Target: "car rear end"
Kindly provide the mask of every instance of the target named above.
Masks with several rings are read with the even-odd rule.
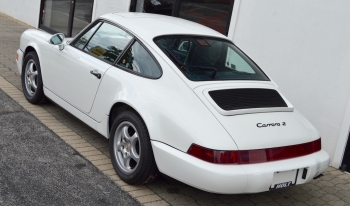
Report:
[[[231,150],[215,148],[195,142],[184,152],[159,142],[152,142],[155,156],[160,171],[185,183],[206,191],[225,194],[262,192],[306,183],[324,172],[329,164],[329,155],[321,149],[321,137],[315,128],[300,114],[296,110],[280,92],[277,87],[257,65],[240,50],[229,41],[213,37],[207,37],[183,35],[156,37],[154,41],[172,62],[175,68],[183,79],[229,135],[236,146]],[[220,141],[221,136],[215,136],[215,140]],[[175,169],[172,165],[177,165]]]

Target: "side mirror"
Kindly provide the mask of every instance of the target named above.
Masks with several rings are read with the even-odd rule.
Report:
[[[65,49],[64,48],[63,40],[65,39],[65,35],[62,33],[59,33],[55,34],[50,38],[49,43],[54,45],[58,45],[59,49],[61,50]]]

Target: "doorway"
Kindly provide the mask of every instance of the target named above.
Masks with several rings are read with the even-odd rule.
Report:
[[[350,138],[349,140],[350,135],[350,134],[349,134],[347,143],[343,158],[343,159],[340,169],[349,173],[350,173]]]
[[[94,0],[42,0],[41,11],[40,15],[39,28],[40,28],[51,33],[64,33],[68,37],[74,36],[91,22]]]

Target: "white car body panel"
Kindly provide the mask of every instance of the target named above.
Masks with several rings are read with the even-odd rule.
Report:
[[[195,141],[204,146],[217,149],[226,150],[237,149],[237,147],[232,139],[222,126],[206,108],[199,99],[194,95],[192,90],[188,87],[179,78],[170,78],[174,75],[172,70],[167,71],[163,71],[163,76],[157,80],[150,80],[124,71],[116,67],[112,67],[107,71],[101,84],[95,102],[94,106],[90,114],[94,119],[99,120],[102,118],[104,113],[109,113],[114,103],[120,102],[128,104],[137,111],[144,120],[149,131],[151,139],[164,142],[186,152],[192,143]],[[159,61],[161,65],[165,67],[165,62]],[[215,138],[220,136],[220,142]],[[155,99],[158,99],[155,105]],[[101,108],[104,109],[101,113]],[[198,119],[202,120],[199,123]]]
[[[44,86],[44,92],[47,97],[76,117],[101,134],[106,137],[108,136],[108,116],[106,115],[102,118],[100,122],[98,122],[82,112],[78,109],[73,106],[66,101],[61,98],[46,88]]]
[[[289,107],[283,108],[277,108],[245,109],[229,111],[222,110],[212,99],[208,94],[208,91],[237,88],[258,88],[277,89],[273,84],[260,82],[238,82],[236,83],[228,83],[224,84],[208,85],[197,87],[194,91],[197,95],[207,107],[215,116],[231,136],[238,146],[239,150],[243,150],[269,148],[299,144],[314,141],[320,137],[318,133],[310,133],[310,130],[315,130],[313,127],[309,128],[311,124],[307,125],[300,118],[300,114],[296,114],[292,105],[284,98],[283,98]],[[260,126],[264,124],[276,124],[275,126],[265,127],[258,127],[258,122]]]
[[[104,74],[111,65],[79,50],[69,45],[67,45],[62,51],[55,45],[50,54],[56,58],[51,58],[49,62],[50,66],[46,68],[46,74],[45,79],[49,80],[45,85],[46,88],[52,91],[57,95],[68,102],[75,107],[87,114],[90,112],[92,106],[100,83]],[[93,71],[101,74],[101,80],[89,72]]]
[[[132,13],[125,14],[111,14],[103,15],[101,19],[114,22],[132,34],[149,50],[162,68],[162,76],[158,79],[149,79],[126,71],[96,58],[68,45],[62,50],[48,42],[52,35],[36,30],[27,30],[22,34],[20,48],[17,52],[19,58],[17,64],[20,73],[26,49],[32,47],[37,52],[40,61],[45,95],[59,105],[109,139],[109,120],[112,107],[119,103],[126,104],[135,110],[143,119],[150,135],[152,147],[157,165],[160,171],[174,178],[205,191],[227,194],[238,193],[250,193],[267,191],[271,185],[277,181],[273,174],[278,171],[287,171],[308,168],[307,178],[303,179],[298,176],[297,184],[302,184],[307,182],[324,171],[329,163],[329,155],[322,150],[312,154],[296,158],[256,164],[240,165],[221,165],[209,163],[187,154],[188,150],[193,143],[206,148],[217,150],[248,150],[269,148],[300,144],[313,141],[320,138],[316,129],[300,114],[296,111],[290,102],[281,94],[273,81],[190,81],[158,46],[152,41],[155,37],[163,35],[179,35],[184,34],[215,37],[227,40],[227,37],[204,26],[192,22],[171,17],[150,14]],[[288,107],[283,107],[226,111],[222,109],[210,98],[208,91],[234,88],[262,88],[276,90],[286,103]],[[279,123],[280,126],[258,127],[258,123],[264,124]],[[95,71],[101,74],[101,79],[96,78],[90,71]]]
[[[296,184],[303,184],[309,182],[316,176],[322,173],[328,168],[329,162],[329,156],[324,150],[305,156],[278,161],[257,164],[237,165],[222,165],[205,162],[184,153],[160,142],[152,141],[152,145],[159,170],[164,173],[176,179],[194,187],[210,192],[225,194],[254,193],[268,191],[274,182],[274,173],[299,169],[299,171]],[[305,167],[308,170],[306,178],[302,178],[302,171]]]
[[[48,67],[48,61],[50,60],[51,56],[50,57],[50,52],[53,47],[54,46],[48,43],[48,42],[52,35],[48,34],[48,33],[32,29],[27,29],[21,36],[20,45],[20,49],[23,53],[26,49],[26,48],[30,47],[34,48],[38,55],[40,62],[41,67],[45,67],[44,68]],[[22,65],[19,65],[18,69],[21,74],[22,72]],[[42,72],[44,76],[45,71],[42,71]]]

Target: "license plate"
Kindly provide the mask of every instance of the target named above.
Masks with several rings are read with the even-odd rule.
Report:
[[[291,181],[283,183],[275,184],[274,189],[279,189],[291,186],[292,184],[292,182]]]
[[[274,175],[272,184],[269,189],[272,190],[284,188],[294,185],[295,185],[297,180],[299,169],[295,169],[297,170],[283,171],[279,172],[275,172]]]

